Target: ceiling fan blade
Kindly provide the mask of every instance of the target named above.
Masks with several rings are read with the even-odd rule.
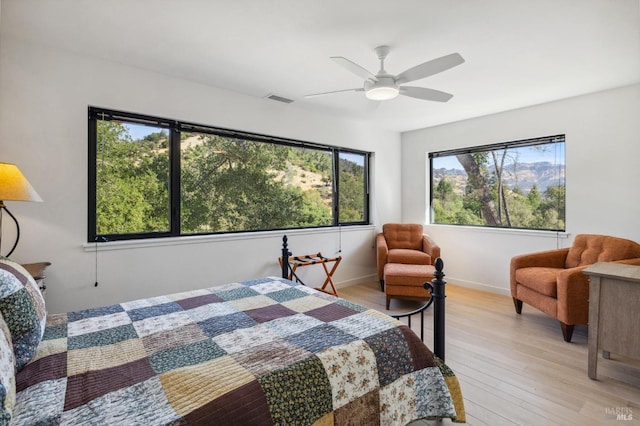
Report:
[[[366,80],[369,79],[373,81],[377,81],[377,77],[373,74],[364,68],[357,64],[343,57],[330,57],[334,62],[343,67],[349,71],[357,75]]]
[[[454,67],[465,62],[461,55],[457,53],[447,55],[425,62],[409,69],[398,75],[396,79],[399,84],[405,83],[421,79],[438,73]]]
[[[304,98],[310,98],[320,96],[337,93],[355,91],[364,91],[364,89],[362,88],[355,88],[351,89],[346,89],[334,91],[324,92],[312,94],[305,95]]]
[[[415,98],[425,100],[440,102],[446,102],[454,96],[452,94],[432,89],[424,88],[420,87],[406,86],[401,86],[400,89],[400,94],[406,96]]]

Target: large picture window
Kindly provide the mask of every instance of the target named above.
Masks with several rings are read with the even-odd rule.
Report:
[[[90,107],[89,112],[89,241],[99,241],[203,234],[334,226],[346,224],[368,224],[368,173],[369,153],[330,146],[266,136]]]
[[[431,185],[431,224],[466,225],[489,227],[565,231],[565,138],[563,134],[547,137],[516,141],[478,147],[430,153]]]

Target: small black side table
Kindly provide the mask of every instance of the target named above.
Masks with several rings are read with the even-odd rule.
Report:
[[[32,276],[38,285],[43,295],[45,294],[46,289],[45,280],[46,278],[45,271],[52,263],[47,261],[45,262],[39,262],[35,263],[23,264],[22,265]]]

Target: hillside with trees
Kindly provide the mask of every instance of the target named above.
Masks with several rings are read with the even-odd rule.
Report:
[[[242,140],[210,134],[181,132],[180,136],[181,154],[180,158],[181,234],[189,234],[252,230],[261,230],[333,225],[333,157],[330,151]],[[127,127],[120,122],[99,120],[96,168],[96,218],[98,234],[115,234],[165,232],[169,229],[169,170],[168,133],[161,129],[138,140],[133,139]],[[363,190],[364,166],[340,159],[340,219],[363,220],[364,205]]]
[[[529,164],[516,162],[517,156],[511,156],[506,148],[502,151],[455,155],[462,169],[437,169],[433,171],[432,206],[434,223],[534,229],[564,230],[565,203],[564,167],[545,162]]]

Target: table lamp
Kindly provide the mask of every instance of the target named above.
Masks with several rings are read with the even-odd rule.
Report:
[[[15,164],[0,162],[0,256],[1,254],[2,230],[2,219],[3,211],[6,211],[16,224],[16,240],[13,246],[7,255],[7,257],[11,255],[17,246],[20,235],[20,230],[18,222],[14,215],[5,206],[4,201],[34,201],[39,202],[43,201],[38,194]]]

